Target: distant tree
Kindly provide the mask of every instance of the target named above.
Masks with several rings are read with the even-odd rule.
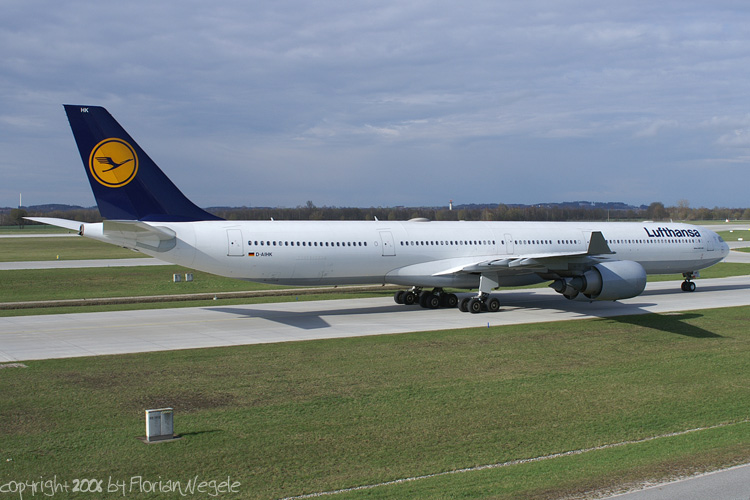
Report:
[[[680,199],[677,203],[676,210],[672,213],[672,217],[679,220],[687,220],[690,213],[690,205],[688,199]]]
[[[696,210],[695,214],[696,218],[696,220],[713,220],[713,215],[710,209],[709,209],[705,207],[700,207],[700,208]]]
[[[723,220],[730,219],[731,215],[730,210],[722,207],[714,207],[712,211],[714,221],[715,220]]]
[[[12,224],[18,225],[20,229],[23,229],[26,223],[25,217],[28,215],[28,211],[18,208],[20,209],[12,209],[10,213],[10,219]]]
[[[647,218],[654,221],[667,219],[668,214],[662,202],[652,202],[649,206],[646,212]]]

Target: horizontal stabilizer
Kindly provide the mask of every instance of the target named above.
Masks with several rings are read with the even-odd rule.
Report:
[[[82,224],[81,222],[65,219],[58,218],[38,217],[24,217],[24,219],[45,224],[52,225],[81,233],[80,232]]]

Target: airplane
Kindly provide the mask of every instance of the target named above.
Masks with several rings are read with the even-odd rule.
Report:
[[[77,231],[82,236],[132,249],[174,264],[222,276],[263,283],[302,286],[316,285],[393,284],[408,287],[393,294],[395,302],[406,305],[418,304],[426,308],[457,307],[465,313],[496,312],[502,307],[494,289],[548,282],[550,287],[569,300],[612,301],[638,296],[644,291],[648,274],[683,274],[682,291],[693,292],[698,271],[722,261],[729,253],[728,245],[713,231],[693,225],[669,222],[450,222],[415,219],[407,221],[226,221],[196,206],[172,182],[104,107],[63,105],[103,221],[89,224],[65,219],[34,217],[28,219]],[[446,289],[478,290],[461,298]]]

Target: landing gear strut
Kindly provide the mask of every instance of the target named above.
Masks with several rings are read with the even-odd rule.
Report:
[[[687,292],[694,292],[696,289],[696,284],[691,280],[696,277],[693,272],[687,272],[682,274],[686,280],[682,282],[681,287],[682,291]]]

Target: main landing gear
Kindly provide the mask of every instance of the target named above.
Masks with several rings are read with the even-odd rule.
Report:
[[[696,284],[691,280],[696,277],[693,272],[687,272],[682,274],[686,280],[681,283],[681,290],[685,292],[694,292],[696,289]]]
[[[483,311],[492,312],[497,312],[500,308],[500,301],[495,297],[490,298],[488,294],[480,294],[479,296],[462,298],[458,308],[463,312],[479,313]]]
[[[476,313],[483,312],[496,312],[500,310],[501,303],[497,298],[488,296],[490,294],[482,294],[472,297],[466,297],[460,300],[455,294],[445,292],[441,289],[437,288],[430,292],[416,287],[410,290],[399,291],[394,294],[394,301],[398,304],[408,305],[419,304],[421,307],[429,309],[446,308],[453,308],[458,307],[459,311],[466,312]]]
[[[414,287],[410,290],[395,292],[394,297],[395,302],[399,304],[410,305],[418,303],[425,308],[435,309],[441,307],[449,308],[458,307],[463,312],[479,313],[483,311],[496,312],[500,310],[500,301],[496,298],[490,296],[490,292],[499,285],[497,273],[481,273],[480,278],[478,295],[464,298],[460,302],[455,294],[447,293],[441,288],[436,288],[431,292],[425,291],[420,287]]]
[[[500,301],[496,298],[490,296],[490,292],[495,288],[499,286],[499,282],[497,273],[482,273],[480,277],[478,294],[476,296],[463,299],[459,305],[459,309],[463,312],[470,312],[474,314],[484,311],[491,312],[497,312],[500,308]]]
[[[419,287],[415,287],[410,290],[404,291],[399,291],[394,294],[394,301],[398,304],[411,305],[418,303],[422,308],[435,309],[442,307],[447,308],[455,308],[458,304],[458,298],[455,294],[447,293],[441,288],[435,288],[432,292],[423,290]]]

